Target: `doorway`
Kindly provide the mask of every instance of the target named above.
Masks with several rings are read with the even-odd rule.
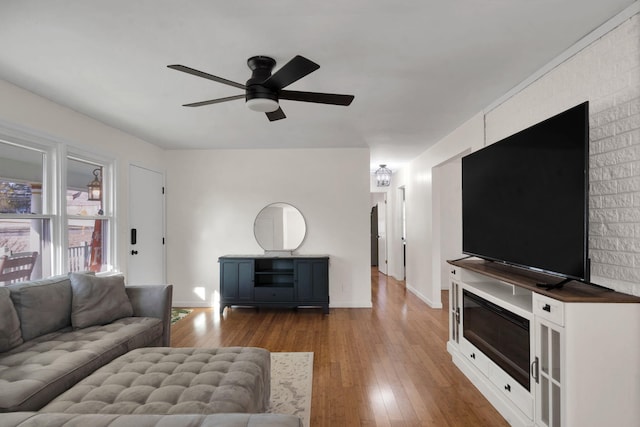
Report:
[[[132,284],[139,285],[165,283],[164,219],[164,177],[162,173],[130,164],[129,171],[129,205],[130,209],[129,224],[129,250],[127,274],[127,281]]]
[[[370,236],[371,248],[371,267],[378,267],[378,205],[374,205],[371,210],[370,222],[371,230]]]
[[[405,186],[399,188],[401,199],[401,233],[402,253],[401,278],[400,276],[401,281],[406,279],[406,261],[407,257],[406,250],[407,239],[406,238],[406,201]]]
[[[388,264],[387,243],[387,237],[386,232],[387,228],[386,219],[386,193],[381,192],[379,193],[371,193],[372,218],[371,219],[371,244],[372,258],[374,255],[374,251],[376,251],[377,267],[382,274],[388,274],[387,269]],[[374,266],[373,258],[372,260],[372,266]]]

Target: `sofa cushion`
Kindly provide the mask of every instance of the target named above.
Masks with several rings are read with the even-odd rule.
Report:
[[[198,414],[178,415],[117,415],[99,414],[47,414],[22,412],[3,415],[2,427],[69,427],[76,426],[107,427],[259,427],[302,427],[302,421],[294,415],[274,414],[239,414],[241,413],[202,415]]]
[[[19,320],[12,301],[10,297],[10,293],[9,289],[0,286],[0,352],[4,352],[23,343]]]
[[[115,320],[133,315],[133,309],[125,290],[124,277],[120,275],[101,277],[86,274],[72,273],[70,277],[71,281],[72,295],[71,321],[74,328],[84,328],[90,326],[107,324]]]
[[[74,330],[69,327],[65,330],[54,332],[31,340],[0,355],[0,412],[27,410],[37,410],[101,366],[139,346],[155,345],[162,340],[163,325],[159,318],[130,317],[117,320],[110,324]]]
[[[48,404],[41,412],[71,413],[164,414],[184,414],[199,413],[203,414],[240,412],[247,413],[264,412],[268,407],[270,395],[270,353],[267,349],[248,347],[195,348],[178,348],[160,347],[156,348],[141,348],[130,352],[109,363]]]
[[[11,298],[20,321],[22,337],[25,342],[37,337],[67,327],[71,324],[71,284],[67,275],[31,282],[21,282],[7,286],[11,293]]]

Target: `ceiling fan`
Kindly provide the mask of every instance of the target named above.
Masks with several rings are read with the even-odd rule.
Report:
[[[182,65],[168,65],[169,68],[245,90],[245,94],[186,104],[182,105],[188,107],[196,107],[230,101],[244,98],[248,107],[254,111],[265,112],[267,117],[271,121],[287,118],[277,102],[281,99],[306,102],[346,106],[350,105],[355,96],[351,95],[283,90],[287,86],[318,69],[320,66],[307,58],[297,55],[273,74],[272,70],[276,64],[275,60],[266,56],[255,56],[248,59],[247,64],[252,71],[252,75],[245,85],[219,77]]]

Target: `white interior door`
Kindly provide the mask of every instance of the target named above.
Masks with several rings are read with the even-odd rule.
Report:
[[[406,224],[406,189],[404,186],[400,188],[401,200],[401,208],[400,214],[401,222],[400,226],[401,232],[402,254],[400,265],[400,269],[401,273],[399,277],[403,280],[407,279],[406,278],[406,245],[407,241]]]
[[[384,195],[384,200],[378,204],[378,258],[378,270],[384,274],[388,274],[387,268],[388,264],[387,247],[386,224],[386,192]]]
[[[129,205],[130,209],[129,222],[129,253],[127,277],[127,282],[132,285],[160,284],[165,283],[164,217],[164,177],[161,173],[133,165],[129,166]]]

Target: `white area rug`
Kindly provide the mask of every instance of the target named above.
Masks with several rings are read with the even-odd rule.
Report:
[[[288,414],[296,415],[302,419],[305,427],[310,427],[310,417],[313,371],[313,352],[276,352],[271,354],[271,399],[269,413]]]

